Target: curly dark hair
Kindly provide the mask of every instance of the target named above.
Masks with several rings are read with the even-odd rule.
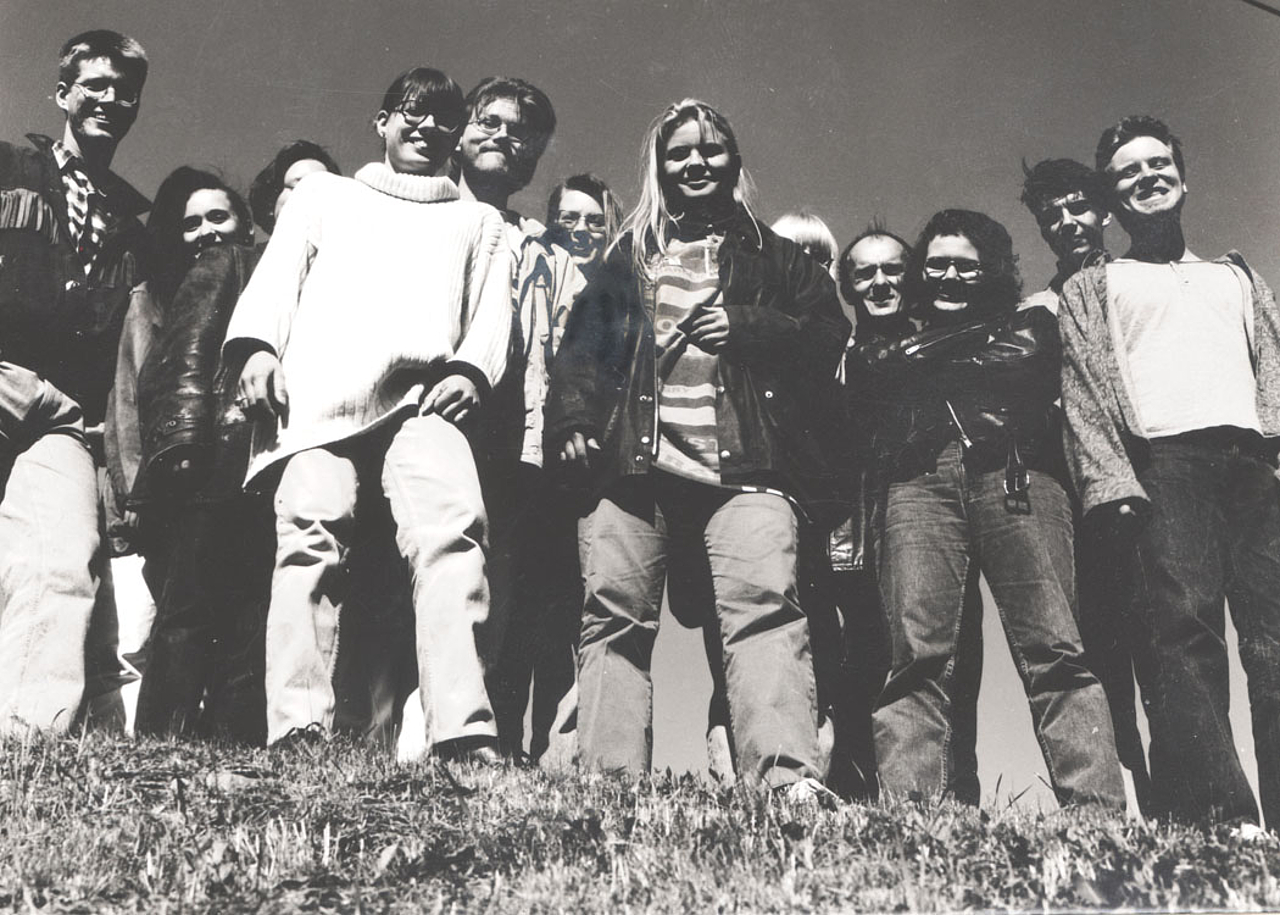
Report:
[[[1015,307],[1020,300],[1022,286],[1010,235],[1002,224],[983,213],[964,209],[944,209],[930,218],[912,250],[906,276],[905,295],[909,308],[919,314],[927,307],[928,284],[924,277],[924,264],[929,244],[934,238],[945,236],[963,236],[977,249],[984,273],[984,311],[1004,311]]]
[[[1105,179],[1097,171],[1078,161],[1068,158],[1043,159],[1030,168],[1024,159],[1022,165],[1024,177],[1020,200],[1033,215],[1037,215],[1050,201],[1079,192],[1093,205],[1103,210],[1108,209],[1108,193]]]
[[[249,208],[242,197],[216,173],[184,165],[176,169],[164,179],[158,189],[146,224],[144,256],[149,288],[163,308],[176,291],[192,261],[192,252],[183,240],[182,223],[188,200],[198,190],[209,189],[225,191],[241,228],[234,241],[248,245],[253,239],[253,224]]]
[[[249,204],[256,222],[268,233],[274,232],[276,202],[283,188],[284,178],[290,167],[299,161],[312,160],[321,162],[329,172],[340,175],[341,171],[335,160],[323,147],[309,140],[299,139],[288,144],[278,151],[269,164],[254,178],[249,190]]]

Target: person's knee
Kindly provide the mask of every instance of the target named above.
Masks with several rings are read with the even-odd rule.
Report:
[[[284,469],[275,495],[275,508],[278,521],[293,527],[306,528],[318,522],[330,525],[351,521],[354,516],[358,492],[358,481],[354,467],[351,462],[324,449],[312,449],[292,456]]]

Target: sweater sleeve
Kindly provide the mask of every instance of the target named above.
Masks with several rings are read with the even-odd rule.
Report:
[[[1124,443],[1124,422],[1114,388],[1121,383],[1115,358],[1106,359],[1106,354],[1113,352],[1114,343],[1106,315],[1105,265],[1077,272],[1064,287],[1059,314],[1059,328],[1062,339],[1062,400],[1065,418],[1064,443],[1069,469],[1086,514],[1100,505],[1124,499],[1149,499],[1137,478]]]
[[[306,276],[320,245],[320,215],[324,189],[327,185],[323,175],[316,174],[298,185],[276,223],[275,232],[271,237],[248,285],[239,299],[228,326],[223,352],[224,360],[264,346],[280,357],[287,345]]]
[[[505,370],[512,329],[512,260],[503,222],[497,211],[488,207],[470,257],[468,279],[462,311],[461,337],[453,358],[446,366],[447,371],[468,376],[486,394],[497,384]]]

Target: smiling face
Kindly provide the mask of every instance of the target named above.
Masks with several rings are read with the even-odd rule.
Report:
[[[1186,185],[1177,168],[1172,149],[1157,138],[1149,136],[1138,136],[1116,149],[1106,168],[1106,173],[1112,184],[1120,215],[1126,219],[1140,219],[1178,213],[1185,199]]]
[[[241,227],[229,196],[224,190],[215,188],[202,188],[192,193],[187,201],[182,222],[182,239],[185,244],[197,250],[235,238],[240,233]]]
[[[924,264],[924,277],[926,288],[930,291],[932,308],[945,313],[962,311],[969,307],[982,283],[983,275],[979,252],[970,240],[962,235],[939,235],[928,241]]]
[[[558,239],[569,252],[573,261],[580,269],[594,264],[602,257],[606,232],[606,220],[603,208],[592,196],[580,191],[568,189],[563,191],[559,201],[559,210],[556,221]]]
[[[902,305],[901,288],[905,272],[906,252],[902,244],[892,237],[872,235],[860,240],[851,249],[848,256],[850,274],[854,291],[871,317],[887,317],[898,313]]]
[[[407,116],[403,105],[392,111],[380,111],[375,119],[375,129],[384,142],[384,161],[393,171],[418,175],[436,175],[445,167],[455,147],[458,135],[451,114],[442,112],[438,121],[434,113],[415,112],[413,116]]]
[[[696,119],[689,119],[677,126],[670,136],[661,152],[660,164],[663,189],[671,208],[677,212],[693,207],[704,207],[731,199],[737,176],[737,167],[725,140],[713,126],[700,124]]]
[[[68,126],[76,141],[82,147],[105,143],[113,147],[127,134],[137,116],[142,86],[140,82],[117,67],[113,61],[106,57],[80,60],[78,77],[71,83],[59,82],[55,94],[56,104],[66,112]]]
[[[517,101],[507,97],[496,97],[477,109],[463,129],[458,146],[462,169],[469,182],[501,188],[509,194],[522,189],[532,177],[546,140],[535,136]]]
[[[1087,198],[1083,192],[1077,191],[1049,200],[1035,212],[1042,237],[1060,262],[1080,265],[1093,251],[1102,249],[1104,228],[1111,222],[1110,214]]]

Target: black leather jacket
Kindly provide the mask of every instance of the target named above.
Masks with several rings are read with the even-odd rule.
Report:
[[[896,340],[877,339],[854,347],[847,362],[849,393],[877,415],[870,454],[874,473],[881,484],[910,479],[935,469],[937,456],[949,442],[960,440],[966,466],[978,473],[1005,468],[1007,489],[1013,494],[1026,488],[1026,469],[1042,470],[1064,479],[1058,400],[1061,347],[1056,318],[1047,308],[1036,306],[950,327],[921,331]]]
[[[221,244],[200,252],[165,311],[164,323],[139,373],[137,398],[142,447],[141,466],[129,502],[139,506],[162,494],[202,500],[226,498],[240,493],[247,464],[251,426],[234,401],[242,360],[235,365],[220,363],[220,353],[231,313],[257,262],[259,252],[247,245]],[[205,473],[191,492],[165,493],[161,462],[174,458],[177,451],[196,460]]]
[[[839,452],[844,429],[835,374],[849,331],[831,277],[796,244],[776,235],[740,210],[727,228],[719,253],[719,274],[730,332],[719,358],[722,385],[716,411],[721,474],[725,484],[771,486],[796,497],[814,519],[835,523],[838,484],[832,460]],[[624,238],[577,300],[553,366],[545,417],[546,453],[555,455],[575,430],[596,438],[603,449],[592,467],[592,489],[597,492],[621,476],[649,472],[657,443],[657,385],[653,283],[633,274],[630,238]]]

